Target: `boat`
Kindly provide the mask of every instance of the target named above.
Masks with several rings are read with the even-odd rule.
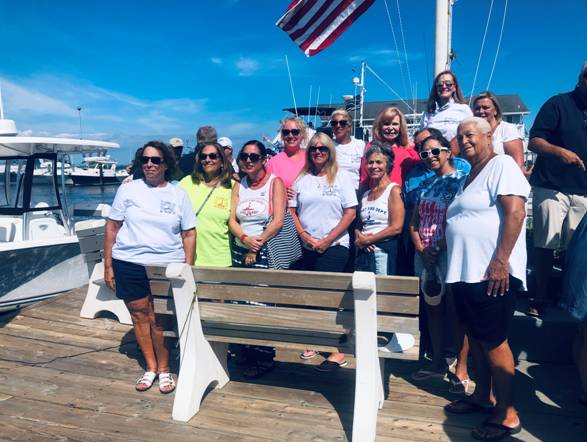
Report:
[[[99,141],[63,138],[16,136],[14,121],[0,119],[0,311],[15,309],[86,284],[89,278],[88,267],[82,257],[70,209],[67,204],[64,167],[67,155],[107,149],[118,148],[118,144]],[[51,185],[39,185],[35,179],[35,166],[41,162],[51,165]]]
[[[113,159],[102,150],[96,154],[85,156],[81,167],[73,167],[69,175],[73,185],[95,185],[118,184],[129,176],[127,170],[117,170],[117,162]]]

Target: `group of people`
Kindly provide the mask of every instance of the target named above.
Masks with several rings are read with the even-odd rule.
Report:
[[[474,361],[476,391],[447,405],[446,410],[453,413],[490,413],[490,417],[472,433],[480,440],[498,440],[522,428],[512,400],[514,361],[507,339],[518,290],[526,289],[526,203],[531,190],[524,167],[522,137],[514,126],[502,120],[502,110],[495,94],[483,91],[467,106],[455,74],[447,70],[436,76],[420,129],[410,138],[403,113],[396,107],[383,108],[373,124],[373,139],[369,144],[352,136],[353,117],[343,108],[333,112],[329,121],[332,137],[320,130],[309,137],[305,123],[295,116],[283,119],[280,129],[283,151],[269,159],[265,145],[257,140],[246,141],[234,159],[232,143],[209,126],[198,130],[198,147],[193,154],[182,157],[178,138],[167,144],[151,140],[136,152],[134,180],[118,189],[107,224],[105,239],[105,281],[129,307],[137,339],[148,368],[135,387],[144,392],[158,377],[160,392],[169,393],[175,388],[161,329],[154,313],[144,265],[165,262],[185,262],[199,266],[266,268],[337,272],[364,270],[386,275],[409,274],[420,276],[425,321],[423,329],[429,338],[431,359],[411,376],[416,381],[447,375],[446,354],[450,341],[456,355],[456,367],[449,386],[454,393],[469,393],[468,353]],[[534,189],[534,243],[545,257],[556,245],[562,221],[552,221],[551,205],[557,204],[558,218],[573,217],[565,226],[571,233],[581,210],[585,212],[587,141],[586,128],[587,64],[583,66],[575,92],[550,99],[540,111],[530,135],[530,148],[539,154],[530,182],[541,190]],[[260,377],[273,368],[273,349],[247,346],[241,358],[248,378]],[[343,354],[332,353],[316,368],[330,372],[347,365]],[[311,360],[319,353],[309,348],[299,356]],[[537,293],[537,301],[545,301],[545,295]]]

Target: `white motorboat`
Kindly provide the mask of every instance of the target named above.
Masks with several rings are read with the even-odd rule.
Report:
[[[65,197],[65,181],[64,166],[59,172],[58,163],[65,164],[65,155],[120,147],[114,143],[86,140],[60,138],[15,136],[14,123],[7,120],[0,120],[0,311],[18,308],[22,306],[86,284],[89,278],[88,268],[81,254],[78,239],[75,234],[71,215]],[[51,164],[52,184],[40,186],[35,183],[35,165],[41,161]]]
[[[95,155],[91,155],[83,157],[83,166],[79,167],[74,167],[71,171],[69,175],[74,185],[94,185],[117,184],[124,180],[128,175],[127,170],[117,170],[117,162],[103,151]]]

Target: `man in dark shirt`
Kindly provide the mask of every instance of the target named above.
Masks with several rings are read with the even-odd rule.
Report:
[[[530,180],[533,190],[533,230],[535,266],[534,272],[535,278],[534,299],[527,313],[539,316],[548,302],[548,285],[552,271],[554,250],[567,247],[574,231],[587,210],[587,174],[585,164],[587,160],[587,61],[582,67],[576,88],[571,92],[557,95],[549,99],[540,109],[530,133],[529,149],[538,154]]]
[[[218,138],[216,129],[211,126],[202,126],[197,130],[196,135],[196,145],[194,151],[182,156],[180,160],[179,167],[183,173],[184,176],[189,175],[193,172],[194,167],[195,163],[195,157],[200,148],[205,144],[210,143],[216,143]]]

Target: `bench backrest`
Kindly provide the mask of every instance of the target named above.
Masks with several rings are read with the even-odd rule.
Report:
[[[349,333],[354,325],[352,274],[230,268],[193,268],[201,317],[208,334],[228,333],[228,329],[240,329],[244,332],[252,330],[272,330],[272,334],[282,331],[284,341],[295,330],[296,340],[306,333],[316,339],[323,335],[326,340]],[[376,278],[377,290],[378,332],[404,332],[418,335],[418,278],[380,276]],[[149,267],[148,272],[154,297],[156,312],[160,314],[173,314],[173,304],[164,267]]]
[[[76,223],[75,227],[75,231],[79,241],[81,253],[83,253],[85,262],[90,263],[100,262],[103,258],[104,235],[106,219],[100,219],[98,220],[87,220]]]

